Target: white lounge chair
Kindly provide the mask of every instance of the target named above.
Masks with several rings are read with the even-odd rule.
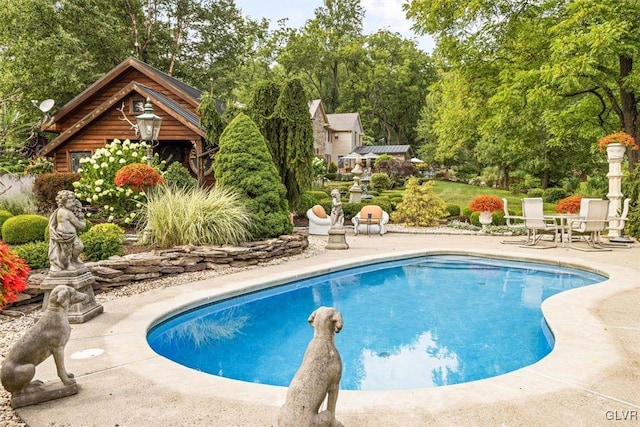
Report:
[[[306,212],[307,217],[309,220],[309,235],[328,235],[331,224],[331,220],[324,209],[321,205],[315,205]]]
[[[386,233],[386,225],[389,221],[389,214],[383,210],[380,206],[374,205],[366,205],[352,218],[352,222],[354,225],[354,232],[356,236],[361,232],[369,234],[374,233],[382,235]]]

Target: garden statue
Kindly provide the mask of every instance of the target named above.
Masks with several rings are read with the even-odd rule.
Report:
[[[0,381],[5,389],[12,394],[12,407],[16,408],[76,394],[78,390],[74,376],[66,370],[64,360],[64,349],[70,337],[71,329],[67,315],[70,306],[76,304],[84,302],[89,296],[77,291],[72,287],[64,285],[58,285],[52,290],[48,307],[42,316],[14,345],[8,353],[0,371]],[[62,383],[45,384],[41,381],[32,381],[35,375],[36,367],[51,356],[53,356],[58,376]]]
[[[49,230],[50,236],[48,253],[50,264],[50,270],[40,285],[40,289],[44,291],[43,310],[47,309],[54,290],[58,285],[67,285],[87,296],[81,303],[72,304],[67,316],[70,323],[82,323],[102,313],[104,308],[96,302],[93,287],[96,279],[79,258],[84,246],[77,234],[87,226],[81,208],[81,203],[73,191],[60,190],[55,198],[58,206],[49,219]]]
[[[333,307],[326,307],[322,306],[315,310],[308,319],[309,324],[315,329],[313,338],[309,343],[300,366],[289,386],[285,402],[279,412],[277,426],[282,427],[294,426],[333,427],[343,426],[335,417],[336,406],[342,372],[342,363],[340,355],[335,345],[334,336],[343,328],[343,319],[341,313]],[[318,412],[326,398],[327,404],[326,410]]]
[[[79,256],[84,247],[78,236],[78,232],[86,227],[84,216],[81,210],[81,203],[76,197],[74,192],[67,190],[60,190],[56,197],[58,208],[54,211],[49,220],[50,241],[48,254],[50,262],[50,270],[54,271],[77,270],[83,268],[83,263],[79,260]]]
[[[346,242],[346,231],[344,227],[344,214],[341,199],[341,195],[339,189],[333,189],[331,192],[332,199],[331,222],[331,226],[328,232],[329,236],[328,243],[325,249],[348,249],[348,245]]]
[[[333,189],[331,192],[332,199],[331,222],[331,227],[343,227],[344,221],[344,214],[341,199],[341,195],[339,189]]]

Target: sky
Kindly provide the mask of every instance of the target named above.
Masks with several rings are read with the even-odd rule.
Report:
[[[407,20],[402,9],[402,3],[407,0],[361,0],[361,4],[365,10],[364,33],[369,34],[381,29],[386,29],[392,32],[397,32],[406,38],[412,38],[416,40],[419,48],[429,53],[433,51],[435,43],[430,36],[416,36],[411,29],[411,21]],[[315,9],[323,5],[323,0],[235,0],[236,5],[241,9],[244,14],[255,20],[266,18],[271,21],[272,28],[276,28],[278,19],[288,18],[287,26],[297,28],[303,26],[306,20],[313,18]]]

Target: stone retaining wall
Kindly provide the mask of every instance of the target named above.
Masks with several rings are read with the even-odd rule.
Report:
[[[264,241],[247,243],[240,246],[183,246],[143,253],[110,257],[109,259],[85,264],[95,277],[96,281],[94,289],[97,293],[103,288],[122,286],[130,284],[136,281],[154,279],[164,276],[219,268],[227,266],[242,267],[260,264],[276,258],[285,257],[300,254],[309,245],[307,236],[302,234],[293,234],[282,236]],[[33,292],[44,279],[47,273],[36,273],[29,276],[29,286]]]

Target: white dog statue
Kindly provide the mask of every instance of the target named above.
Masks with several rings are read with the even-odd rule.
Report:
[[[278,427],[342,427],[341,423],[335,419],[335,413],[340,381],[342,372],[342,361],[334,342],[334,334],[340,332],[343,326],[342,314],[334,308],[326,307],[320,307],[309,316],[308,321],[315,330],[313,338],[308,345],[301,364],[290,384],[284,404],[280,410],[278,417]],[[327,409],[319,413],[320,407],[327,396]]]

